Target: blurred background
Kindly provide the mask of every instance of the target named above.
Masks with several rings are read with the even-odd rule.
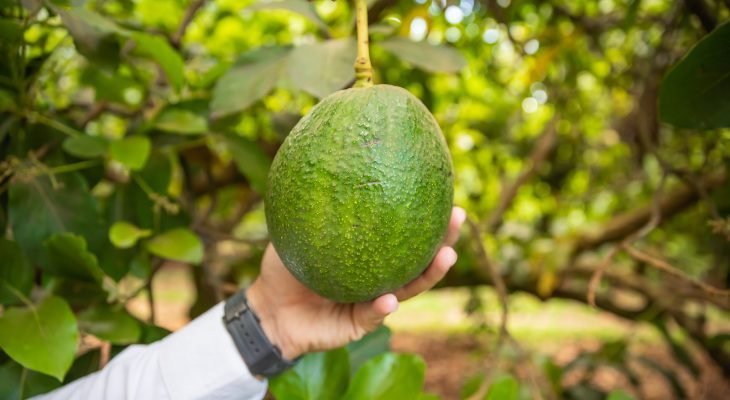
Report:
[[[457,248],[460,260],[439,287],[408,302],[370,340],[397,351],[417,354],[425,360],[425,391],[441,398],[721,399],[730,391],[730,188],[729,84],[730,46],[730,2],[721,0],[374,0],[368,1],[374,81],[404,87],[423,101],[437,119],[448,142],[456,172],[455,202],[470,215]],[[255,279],[267,237],[262,198],[271,159],[293,125],[321,98],[354,82],[354,6],[347,1],[151,0],[0,0],[0,230],[0,304],[0,398],[19,398],[43,392],[97,369],[129,344],[153,342]],[[28,309],[64,316],[38,323],[52,330],[68,327],[77,335],[53,339],[53,346],[18,351],[13,336]],[[712,84],[664,77],[705,36],[706,75]],[[43,337],[31,329],[25,340]]]

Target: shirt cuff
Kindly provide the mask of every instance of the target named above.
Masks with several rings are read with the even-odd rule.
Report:
[[[159,362],[164,382],[172,399],[262,399],[266,391],[267,382],[259,380],[251,375],[223,322],[224,303],[221,302],[180,330],[169,336],[159,343]]]

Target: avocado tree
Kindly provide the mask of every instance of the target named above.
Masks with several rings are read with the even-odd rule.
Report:
[[[355,82],[355,7],[346,1],[134,0],[0,0],[0,246],[0,397],[21,398],[46,391],[94,371],[127,345],[155,341],[168,333],[155,325],[154,306],[147,321],[131,315],[124,306],[142,293],[153,304],[152,279],[166,262],[189,264],[197,285],[193,317],[254,278],[267,237],[262,202],[272,157],[297,120],[320,99]],[[536,362],[508,332],[509,294],[522,291],[543,299],[564,298],[592,305],[626,319],[655,327],[683,369],[699,380],[692,349],[697,349],[730,376],[727,326],[712,321],[728,319],[730,273],[730,52],[730,5],[725,1],[618,0],[561,2],[552,0],[368,1],[373,81],[403,87],[421,99],[438,120],[451,150],[455,171],[455,202],[470,214],[459,250],[460,259],[443,286],[495,286],[504,310],[491,337],[496,349],[513,348],[513,364],[527,367],[530,377],[523,384],[497,370],[471,382],[463,396],[511,399],[527,391],[541,398],[579,397],[589,386],[562,387],[556,365]],[[422,391],[424,363],[415,356],[387,353],[388,331],[382,330],[348,348],[311,356],[270,385],[280,398],[395,398]],[[581,359],[614,365],[635,384],[635,373],[626,350],[628,338]],[[644,364],[664,375],[680,398],[684,392],[675,372],[644,359]]]

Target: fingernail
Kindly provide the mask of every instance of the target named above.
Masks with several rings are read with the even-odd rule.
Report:
[[[458,258],[458,256],[455,250],[451,247],[446,247],[447,254],[446,257],[446,264],[450,265],[448,267],[453,266],[456,262]]]
[[[393,295],[391,298],[390,304],[389,306],[390,312],[389,310],[388,314],[391,314],[397,311],[399,307],[399,302],[395,296]]]
[[[463,208],[459,207],[455,207],[454,212],[458,223],[461,224],[466,220],[466,212]]]

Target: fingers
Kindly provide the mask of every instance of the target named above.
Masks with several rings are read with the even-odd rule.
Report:
[[[396,311],[399,305],[398,300],[394,294],[385,294],[370,302],[356,304],[354,312],[356,321],[360,328],[368,332],[376,329],[383,321],[386,316]]]
[[[447,234],[444,240],[444,246],[453,246],[456,242],[458,240],[460,227],[464,222],[466,218],[466,212],[463,208],[457,207],[452,208],[452,212],[448,228]]]
[[[454,265],[457,259],[457,255],[453,248],[449,247],[442,247],[434,258],[430,266],[417,278],[395,292],[395,295],[399,301],[403,301],[413,297],[431,288],[443,278],[451,267]]]

